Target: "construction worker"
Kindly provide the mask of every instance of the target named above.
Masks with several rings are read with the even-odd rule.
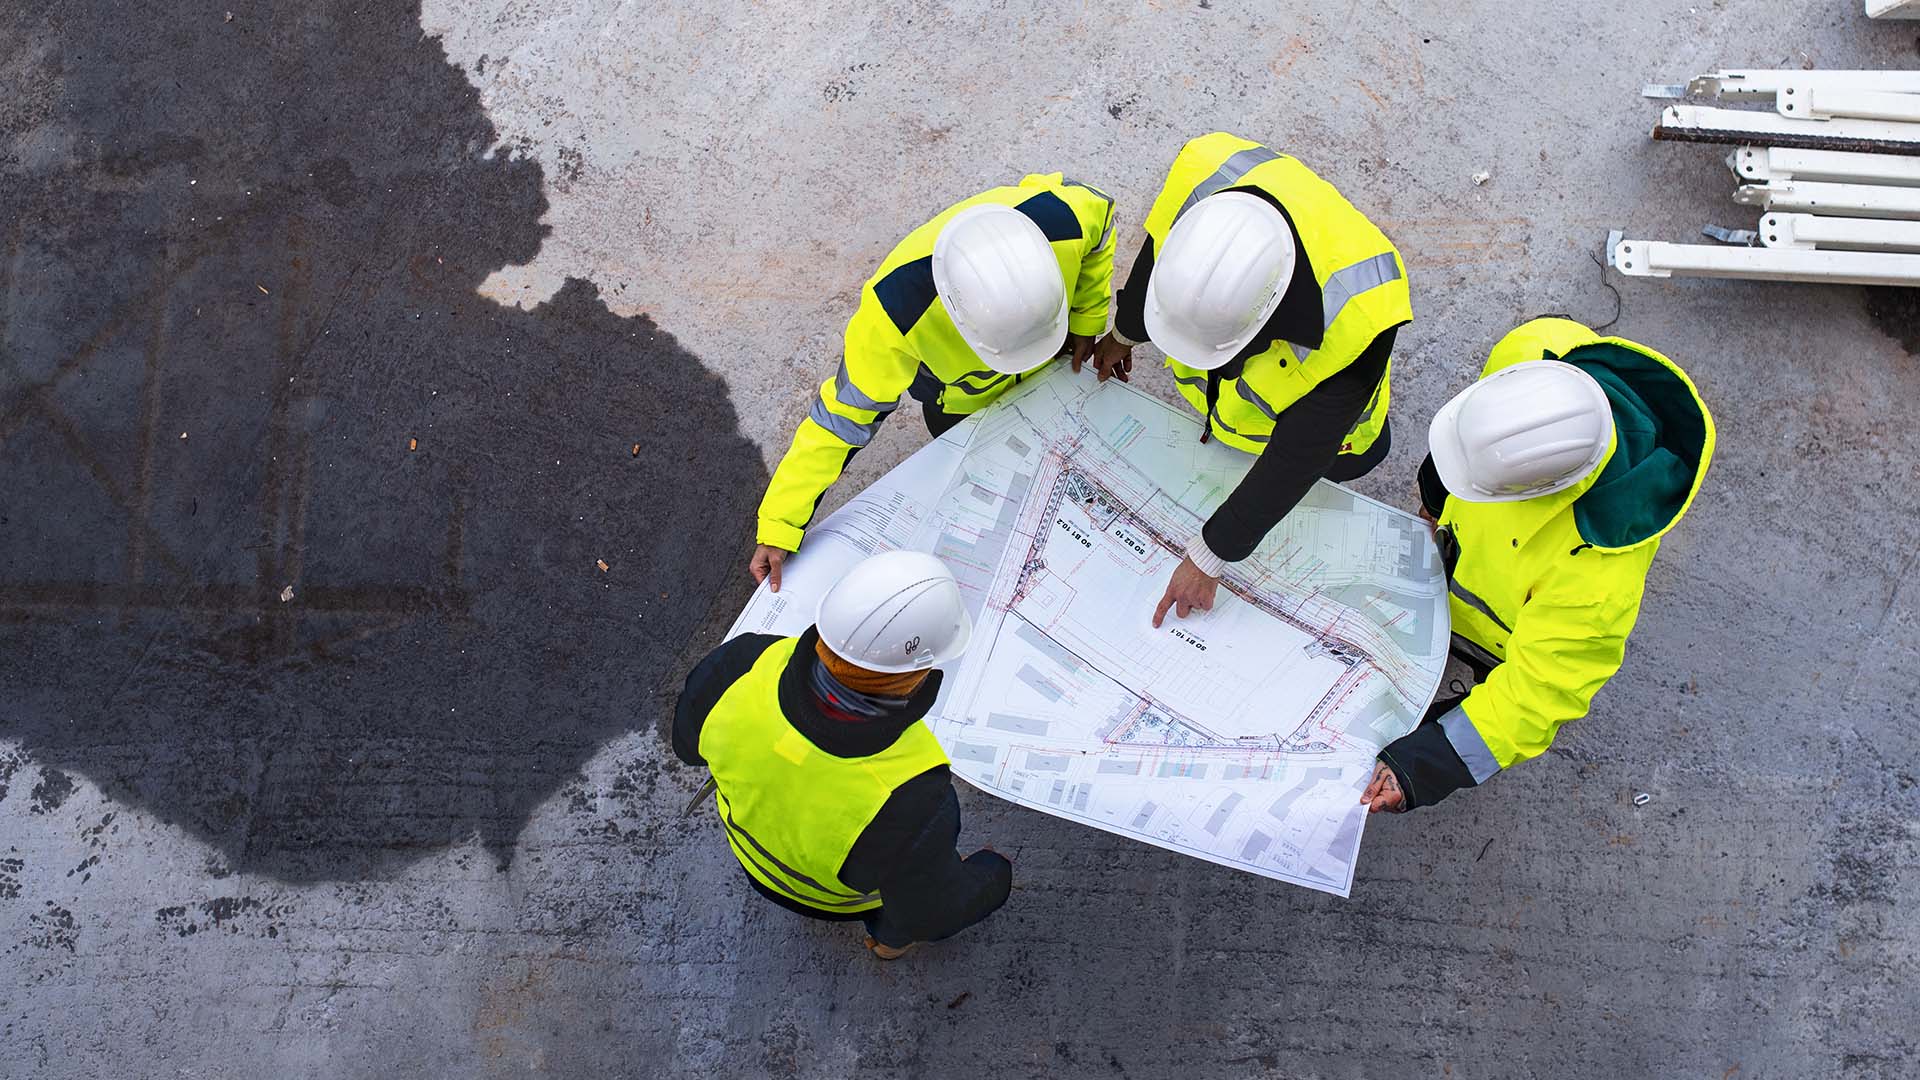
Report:
[[[1472,666],[1479,682],[1467,693],[1438,701],[1418,728],[1386,746],[1362,800],[1373,813],[1427,806],[1546,750],[1563,724],[1586,715],[1594,694],[1617,672],[1640,609],[1649,567],[1661,540],[1686,512],[1704,477],[1716,441],[1713,421],[1690,379],[1675,363],[1646,346],[1599,334],[1573,321],[1545,317],[1520,326],[1495,346],[1481,378],[1442,407],[1429,428],[1430,455],[1419,472],[1421,499],[1448,570],[1455,654]]]
[[[1211,133],[1182,147],[1145,223],[1146,239],[1119,297],[1113,331],[1099,343],[1094,360],[1101,377],[1129,378],[1132,347],[1148,340],[1164,351],[1181,395],[1206,418],[1208,436],[1258,457],[1246,477],[1191,539],[1153,615],[1157,628],[1171,606],[1179,617],[1211,608],[1225,565],[1245,559],[1320,477],[1341,481],[1365,475],[1387,455],[1390,357],[1398,328],[1413,318],[1405,267],[1388,237],[1339,193],[1297,160],[1230,133]]]
[[[750,633],[727,641],[691,672],[677,705],[672,744],[681,761],[710,768],[718,812],[733,852],[755,890],[782,907],[819,920],[864,920],[874,955],[893,960],[917,942],[942,939],[983,919],[1007,901],[1012,863],[992,851],[979,851],[962,861],[953,848],[961,821],[946,756],[922,720],[940,692],[940,666],[960,657],[972,628],[952,573],[937,557],[919,552],[891,552],[868,558],[854,567],[821,599],[815,626],[795,639]]]
[[[1016,186],[994,188],[948,208],[901,240],[862,289],[861,302],[846,329],[843,358],[835,375],[823,382],[760,503],[751,574],[778,590],[782,563],[800,544],[820,498],[908,393],[922,404],[927,429],[936,437],[1013,386],[1020,377],[1066,352],[1077,372],[1107,324],[1112,271],[1114,204],[1102,191],[1054,173],[1029,175]]]

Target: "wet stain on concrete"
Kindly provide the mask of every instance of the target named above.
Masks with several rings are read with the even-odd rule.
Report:
[[[861,62],[847,66],[840,76],[828,82],[823,88],[823,97],[829,104],[848,101],[858,96],[860,89],[860,76],[874,67],[871,63]]]
[[[0,158],[0,483],[0,684],[10,688],[0,732],[44,765],[32,807],[57,808],[77,775],[214,845],[220,866],[298,880],[362,878],[477,836],[502,866],[526,817],[613,737],[653,725],[676,688],[679,659],[718,593],[737,598],[739,553],[712,538],[746,538],[766,474],[757,448],[740,435],[726,385],[650,319],[613,316],[590,283],[574,280],[533,311],[499,307],[475,291],[492,270],[532,259],[546,234],[540,166],[501,149],[474,89],[420,28],[414,6],[331,3],[184,28],[176,5],[138,2],[11,16],[18,31],[48,47],[20,82],[54,101],[44,120],[68,152],[33,167]],[[17,764],[0,762],[0,795]]]
[[[0,802],[4,802],[9,792],[12,779],[18,771],[26,762],[24,756],[14,752],[0,752]]]
[[[291,906],[281,903],[267,903],[252,897],[217,897],[193,906],[177,905],[156,909],[156,924],[177,937],[184,938],[215,931],[267,939],[277,939],[285,930],[284,916],[292,912]]]
[[[36,814],[50,814],[58,810],[74,792],[75,788],[72,777],[57,769],[47,768],[42,770],[40,780],[30,792],[30,812]]]
[[[63,950],[70,954],[76,953],[79,931],[73,913],[51,901],[44,901],[43,910],[30,916],[28,920],[30,931],[22,944],[46,951]]]

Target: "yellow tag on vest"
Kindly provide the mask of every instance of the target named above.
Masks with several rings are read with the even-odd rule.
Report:
[[[811,743],[798,731],[790,728],[775,742],[774,750],[779,756],[796,765],[802,764],[812,751]]]

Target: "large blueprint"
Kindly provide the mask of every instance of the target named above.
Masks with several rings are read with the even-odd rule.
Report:
[[[1200,439],[1199,419],[1116,381],[1102,384],[1057,365],[913,455],[814,529],[785,569],[781,593],[758,589],[731,632],[799,633],[810,624],[821,592],[860,557],[896,547],[933,551],[953,567],[976,621],[974,644],[948,675],[929,721],[959,777],[1013,802],[1213,862],[1346,896],[1366,818],[1358,801],[1380,746],[1411,729],[1439,685],[1448,635],[1445,580],[1434,543],[1418,518],[1321,481],[1248,560],[1229,567],[1212,611],[1152,628],[1151,615],[1184,546],[1250,467],[1251,456]]]

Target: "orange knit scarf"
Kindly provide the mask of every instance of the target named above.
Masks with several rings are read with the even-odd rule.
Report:
[[[862,668],[847,661],[831,651],[824,641],[816,641],[816,654],[833,678],[856,693],[887,697],[911,697],[920,687],[931,670],[924,670],[899,673],[879,673]]]

